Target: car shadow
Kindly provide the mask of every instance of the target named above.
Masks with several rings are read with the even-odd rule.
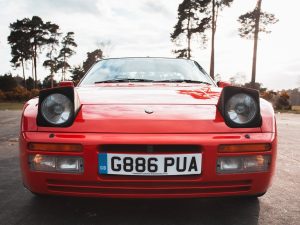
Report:
[[[254,198],[216,198],[194,199],[137,200],[135,199],[101,199],[79,198],[57,197],[48,197],[42,198],[33,196],[26,208],[27,216],[22,221],[31,224],[47,224],[103,224],[107,225],[112,224],[127,224],[131,225],[140,224],[153,224],[157,225],[162,224],[176,224],[180,225],[197,224],[225,224],[253,225],[258,224],[259,213],[260,209],[259,200]]]

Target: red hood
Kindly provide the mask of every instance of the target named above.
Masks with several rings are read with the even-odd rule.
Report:
[[[49,132],[59,132],[72,133],[77,132],[90,133],[148,133],[152,134],[159,133],[163,134],[178,133],[184,134],[201,133],[216,133],[220,132],[224,133],[261,132],[261,128],[229,128],[224,122],[224,120],[216,106],[222,89],[216,87],[212,87],[200,85],[154,84],[103,84],[98,86],[82,87],[76,88],[82,105],[72,126],[66,128],[54,127],[36,127],[37,104],[37,99],[31,100],[30,107],[27,107],[24,116],[24,126],[23,130],[35,130]],[[270,127],[273,125],[267,121],[262,123]],[[262,110],[263,119],[267,111]],[[154,113],[146,113],[149,108]],[[183,107],[178,107],[178,105],[186,105]],[[262,105],[262,109],[267,108]]]
[[[85,105],[88,104],[120,104],[137,105],[141,104],[154,105],[154,104],[179,105],[183,104],[188,105],[216,105],[217,103],[222,89],[215,87],[199,85],[166,84],[106,84],[97,86],[81,87],[77,88],[81,104]]]

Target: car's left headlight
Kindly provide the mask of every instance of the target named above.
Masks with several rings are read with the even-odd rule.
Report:
[[[240,124],[245,124],[250,122],[254,119],[258,112],[258,107],[257,103],[254,99],[254,98],[247,94],[243,93],[239,93],[234,95],[226,102],[225,107],[225,111],[226,115],[229,119],[235,123]]]
[[[219,110],[223,117],[225,122],[228,126],[233,128],[237,128],[242,127],[240,128],[261,127],[262,121],[260,111],[260,104],[259,93],[257,90],[232,86],[228,86],[223,88],[218,105]]]

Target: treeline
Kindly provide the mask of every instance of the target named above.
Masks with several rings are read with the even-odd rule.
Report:
[[[38,16],[34,16],[31,18],[25,18],[10,24],[10,34],[8,37],[8,42],[11,46],[11,52],[12,58],[10,62],[12,63],[14,67],[22,67],[23,78],[26,82],[25,65],[29,60],[31,62],[32,72],[32,77],[34,80],[34,87],[38,89],[38,82],[37,59],[44,53],[46,58],[42,65],[49,69],[51,78],[53,81],[53,75],[61,69],[63,81],[65,77],[66,69],[70,67],[68,60],[75,52],[74,48],[78,46],[77,45],[74,40],[74,32],[68,32],[63,35],[60,31],[60,27],[56,24],[49,21],[45,22]],[[27,85],[25,81],[25,88]]]
[[[92,52],[87,52],[87,59],[83,62],[83,66],[71,66],[68,59],[76,53],[77,44],[75,41],[75,36],[74,32],[70,31],[64,34],[60,30],[60,26],[50,21],[44,22],[43,19],[37,16],[33,16],[32,18],[25,18],[16,21],[10,24],[10,34],[8,37],[8,42],[11,46],[11,53],[12,57],[11,62],[14,68],[21,67],[22,71],[23,81],[21,84],[26,90],[38,89],[48,87],[53,87],[57,85],[57,80],[64,80],[66,79],[66,74],[68,71],[72,74],[71,79],[78,83],[80,79],[95,61],[103,57],[103,53],[101,49],[97,49]],[[48,69],[49,73],[43,81],[40,82],[37,63],[40,58],[46,59],[42,63],[43,66]],[[31,65],[31,76],[25,75],[25,67],[27,67]],[[61,76],[56,80],[53,77],[58,74]],[[5,80],[10,79],[6,77]]]
[[[260,97],[261,97],[270,102],[276,110],[288,110],[292,109],[292,106],[300,106],[300,88],[291,89],[287,90],[273,91],[275,90],[268,90],[267,88],[263,87],[263,84],[255,82],[254,87],[253,87],[250,82],[247,83],[245,78],[245,74],[238,73],[234,76],[230,77],[230,82],[232,85],[240,87],[253,88],[257,89],[260,93]],[[217,80],[221,80],[221,76],[217,73],[216,78]]]
[[[76,84],[95,62],[103,57],[103,51],[99,48],[87,53],[86,59],[79,65],[70,65],[69,60],[76,52],[77,45],[74,32],[70,31],[62,33],[59,25],[49,21],[42,21],[44,20],[36,15],[31,18],[25,18],[17,20],[9,25],[10,31],[8,38],[8,42],[11,47],[11,62],[14,68],[21,68],[23,78],[18,77],[12,77],[11,74],[0,75],[0,99],[13,100],[21,99],[18,95],[14,96],[13,93],[18,93],[26,99],[35,95],[39,89],[52,87],[56,86],[59,80],[65,80],[67,72],[71,73],[71,80],[73,80]],[[177,57],[192,58],[193,48],[201,46],[205,47],[210,38],[211,51],[210,62],[210,76],[217,81],[219,75],[215,73],[215,39],[217,32],[218,24],[218,20],[222,11],[234,4],[234,0],[183,0],[178,7],[178,19],[170,36],[176,47],[173,52]],[[256,56],[259,33],[270,33],[267,25],[276,23],[279,20],[272,14],[262,11],[262,0],[257,0],[254,9],[241,15],[237,19],[240,25],[238,28],[239,34],[242,38],[253,39],[252,75],[251,82],[244,84],[248,87],[255,88],[262,92],[260,84],[255,82],[256,72]],[[44,80],[40,79],[41,75],[37,67],[39,59],[46,59],[41,64],[47,69],[48,73]],[[31,67],[31,75],[25,74],[25,68]],[[104,43],[100,48],[106,48]],[[232,85],[237,82],[231,80]]]
[[[14,77],[10,74],[6,74],[2,76],[0,76],[0,101],[18,101],[20,102],[28,100],[38,95],[39,94],[39,90],[34,88],[35,84],[34,80],[31,77],[26,80],[27,86],[27,88],[25,88],[25,84],[24,79],[18,76]],[[41,88],[41,84],[39,81],[38,86],[39,84]]]
[[[49,88],[57,86],[58,84],[57,80],[53,79],[54,73],[47,76],[42,80],[34,80],[31,76],[26,79],[19,76],[13,76],[9,72],[9,74],[0,75],[0,101],[25,101],[30,99],[38,95],[40,89]],[[69,80],[72,80],[76,85],[84,75],[91,67],[94,63],[103,57],[103,53],[101,49],[97,49],[87,53],[87,57],[85,61],[83,61],[82,65],[72,66],[68,66],[68,70],[72,74]]]

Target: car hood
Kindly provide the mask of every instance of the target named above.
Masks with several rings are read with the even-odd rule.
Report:
[[[213,105],[217,104],[222,88],[212,87],[200,85],[173,85],[155,84],[147,85],[149,84],[141,85],[131,84],[123,85],[125,84],[110,85],[83,87],[77,88],[79,98],[82,105],[112,104],[129,105],[138,105],[142,104],[153,105],[157,104],[162,105],[197,105],[201,104],[208,105]]]
[[[28,127],[24,130],[37,130],[43,132],[87,133],[124,133],[133,134],[137,133],[144,134],[185,134],[216,133],[220,132],[225,133],[261,132],[261,128],[231,128],[226,125],[222,116],[216,106],[218,102],[222,89],[216,87],[212,87],[201,85],[147,85],[149,84],[141,85],[127,85],[121,84],[119,85],[105,85],[89,87],[80,87],[76,88],[81,105],[73,124],[69,127],[36,127],[37,101],[35,100],[26,111],[24,124],[35,126],[35,127]],[[266,119],[266,107],[262,105],[262,117]],[[271,126],[270,120],[265,120],[263,124]],[[269,117],[273,117],[270,113]]]

